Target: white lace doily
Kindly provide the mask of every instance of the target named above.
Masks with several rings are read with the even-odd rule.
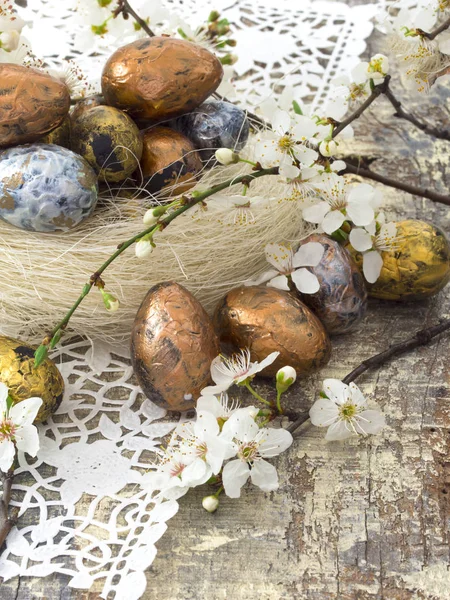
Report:
[[[150,566],[156,553],[155,542],[164,534],[166,521],[179,509],[176,501],[156,503],[142,485],[144,472],[157,453],[159,442],[176,424],[160,420],[166,415],[142,396],[131,380],[132,371],[123,350],[119,351],[79,341],[65,346],[55,357],[66,381],[66,394],[59,411],[45,424],[40,426],[41,449],[37,459],[19,455],[20,468],[14,486],[14,505],[20,506],[20,518],[0,558],[0,575],[6,579],[19,575],[45,576],[56,572],[71,576],[69,586],[88,589],[97,580],[101,580],[102,597],[131,600],[141,597],[146,585],[145,570]],[[326,96],[332,77],[352,67],[365,47],[365,39],[373,29],[368,19],[377,11],[373,5],[350,8],[341,3],[306,0],[244,0],[240,1],[218,0],[213,4],[234,24],[240,59],[236,65],[237,97],[244,106],[270,94],[277,83],[297,87],[299,99],[311,101],[316,108]],[[33,20],[34,26],[27,34],[36,55],[53,60],[74,57],[88,73],[93,74],[116,47],[124,43],[124,39],[105,39],[94,48],[98,55],[95,59],[79,47],[80,26],[65,0],[32,1],[23,17]],[[168,4],[180,11],[193,26],[202,22],[213,7],[209,0],[171,0]]]

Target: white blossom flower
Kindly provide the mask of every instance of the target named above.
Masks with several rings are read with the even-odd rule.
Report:
[[[37,429],[33,424],[37,414],[42,404],[42,399],[34,397],[21,401],[11,406],[8,397],[8,388],[4,383],[0,383],[0,469],[6,473],[11,467],[14,460],[16,449],[27,453],[35,457],[39,448],[39,439]]]
[[[136,243],[135,248],[135,253],[137,258],[145,258],[149,256],[153,251],[153,246],[150,241],[146,240],[140,240]]]
[[[218,162],[223,165],[228,165],[233,164],[239,162],[239,154],[230,149],[226,148],[220,148],[215,151],[215,157]]]
[[[374,208],[378,208],[382,195],[378,190],[366,183],[358,184],[352,187],[347,186],[344,178],[335,174],[329,174],[319,194],[322,200],[310,207],[303,209],[303,217],[306,221],[320,225],[325,233],[331,234],[341,227],[346,220],[352,221],[357,226],[367,226],[374,220],[375,214]]]
[[[275,361],[280,352],[274,352],[270,354],[261,362],[251,362],[250,357],[250,349],[246,349],[237,354],[227,357],[220,355],[213,360],[211,366],[211,377],[216,385],[204,388],[201,392],[201,396],[218,394],[225,391],[234,384],[240,384],[253,377]]]
[[[266,260],[276,269],[271,269],[262,274],[259,278],[251,282],[247,282],[246,285],[259,285],[266,282],[268,286],[287,291],[290,291],[289,282],[289,277],[301,293],[314,294],[320,289],[320,285],[316,275],[310,272],[306,267],[316,267],[320,262],[324,253],[324,249],[323,245],[317,242],[310,242],[300,246],[296,253],[290,248],[281,244],[267,244],[265,248]]]
[[[359,63],[352,72],[355,83],[364,83],[364,81],[372,79],[376,85],[382,83],[389,72],[389,60],[384,54],[376,54],[371,58],[369,62],[363,62]]]
[[[336,379],[326,379],[323,384],[323,392],[327,397],[318,399],[310,410],[310,417],[313,424],[320,427],[328,427],[325,439],[329,441],[343,440],[354,435],[360,435],[377,434],[385,426],[385,419],[383,414],[376,410],[370,410],[366,408],[367,401],[357,386],[352,382],[349,386]]]
[[[336,153],[338,149],[338,145],[336,141],[332,140],[325,140],[321,142],[319,146],[319,150],[322,156],[326,157],[330,157],[336,154]]]
[[[355,250],[363,253],[363,272],[366,279],[369,283],[373,283],[379,278],[383,265],[382,252],[394,250],[398,247],[399,238],[397,235],[397,225],[393,222],[382,224],[377,234],[376,231],[376,225],[374,221],[371,225],[366,228],[356,228],[351,231],[349,237],[349,241]]]
[[[231,460],[224,465],[222,479],[225,492],[229,497],[236,498],[240,496],[242,487],[250,477],[253,484],[268,492],[278,489],[278,476],[275,467],[264,459],[276,456],[287,449],[291,445],[293,440],[292,436],[286,429],[260,428],[249,414],[242,410],[237,410],[224,425],[221,436],[230,441],[231,446],[229,458],[236,456],[236,460]]]

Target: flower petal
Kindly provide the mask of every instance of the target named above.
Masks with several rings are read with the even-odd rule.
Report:
[[[229,462],[224,466],[222,474],[222,481],[226,495],[232,498],[236,498],[240,497],[242,487],[247,481],[250,474],[250,469],[247,463],[243,462],[240,460],[234,460]]]
[[[235,439],[241,442],[253,441],[259,430],[259,427],[245,409],[239,409],[234,413],[233,413],[229,419],[224,423],[221,436],[226,439]]]
[[[349,386],[345,384],[341,381],[337,379],[330,379],[332,378],[324,380],[322,388],[327,397],[332,400],[337,404],[343,404],[349,400],[351,396]]]
[[[207,411],[212,414],[217,418],[222,416],[223,411],[222,409],[222,405],[218,399],[215,395],[202,395],[197,401],[196,408],[197,412],[203,411]]]
[[[361,408],[365,406],[367,402],[366,398],[364,396],[358,386],[353,382],[352,381],[349,385],[351,392],[351,402],[359,408]]]
[[[309,222],[318,224],[322,222],[325,216],[330,210],[330,206],[327,201],[322,201],[318,203],[304,209],[303,210],[303,219]]]
[[[31,456],[36,456],[40,446],[39,438],[37,428],[33,425],[26,425],[18,429],[15,435],[16,444],[18,449],[24,452],[27,452]]]
[[[211,413],[206,411],[202,411],[197,409],[197,420],[194,425],[194,433],[200,440],[204,439],[204,435],[207,433],[210,435],[218,435],[219,431],[219,426],[216,417]]]
[[[286,163],[282,163],[284,164],[280,165],[279,172],[280,176],[281,176],[287,179],[294,179],[300,175],[301,173],[300,169],[298,167],[291,163],[292,164]]]
[[[341,227],[345,220],[343,213],[338,210],[332,210],[325,216],[321,224],[323,229],[325,233],[329,234],[333,233]]]
[[[220,386],[224,386],[230,387],[233,382],[233,375],[227,372],[226,368],[224,366],[221,356],[218,356],[212,360],[211,367],[210,366],[211,377],[216,384]],[[225,387],[224,390],[228,388]]]
[[[372,236],[368,232],[361,228],[355,228],[351,230],[349,236],[349,240],[354,249],[358,251],[363,252],[368,250],[372,248]]]
[[[296,268],[309,266],[314,267],[318,265],[322,259],[325,249],[321,243],[317,242],[309,242],[302,245],[294,255],[293,258],[293,266]]]
[[[0,382],[0,413],[6,414],[7,412],[7,400],[9,392],[8,388],[5,384]]]
[[[319,427],[324,427],[328,426],[339,417],[339,411],[337,405],[331,400],[323,398],[319,398],[313,405],[310,410],[309,413],[312,424]]]
[[[369,283],[375,283],[379,277],[383,266],[383,260],[379,252],[375,251],[368,251],[363,256],[363,272],[366,279]]]
[[[290,131],[291,125],[291,118],[288,112],[280,110],[275,112],[272,118],[272,126],[273,130],[282,135]]]
[[[265,250],[266,260],[280,272],[283,273],[288,273],[292,268],[292,263],[293,251],[285,246],[281,244],[270,243],[265,246]]]
[[[273,465],[264,460],[261,459],[254,462],[251,471],[251,480],[253,484],[257,486],[263,491],[268,492],[276,490],[279,487],[278,476],[276,469]]]
[[[260,285],[272,279],[277,276],[279,272],[277,270],[273,269],[268,269],[270,270],[266,271],[256,278],[257,279],[246,281],[243,285],[249,286]]]
[[[386,424],[384,414],[379,411],[375,410],[367,410],[360,413],[355,417],[354,422],[356,430],[360,433],[365,434],[371,434],[373,435],[379,433]]]
[[[260,435],[263,435],[264,440],[259,446],[258,450],[260,455],[264,457],[273,457],[278,455],[290,447],[293,441],[293,438],[290,432],[281,428],[276,429],[274,428],[265,428],[260,430]]]
[[[0,468],[3,472],[7,472],[9,470],[13,463],[15,455],[15,447],[13,443],[9,440],[4,440],[0,442]]]
[[[253,364],[249,370],[249,375],[253,375],[264,370],[268,366],[272,364],[277,358],[281,352],[275,351],[277,352],[273,352],[260,362],[251,363]]]
[[[41,398],[34,397],[19,402],[14,405],[10,410],[10,416],[14,423],[19,426],[31,425],[36,417],[37,414],[43,402]]]
[[[338,441],[346,439],[355,434],[350,428],[347,428],[345,421],[339,421],[329,427],[325,436],[325,440],[330,441]]]
[[[300,268],[292,273],[291,277],[296,287],[301,293],[308,294],[314,294],[320,290],[320,284],[318,279],[316,275],[312,273],[305,268]]]
[[[375,215],[374,210],[370,204],[366,202],[358,201],[349,201],[347,205],[347,213],[349,217],[355,225],[360,226],[365,226],[370,224],[374,219]]]
[[[268,287],[272,287],[278,289],[288,291],[290,291],[288,279],[285,275],[279,275],[270,280],[267,284]]]

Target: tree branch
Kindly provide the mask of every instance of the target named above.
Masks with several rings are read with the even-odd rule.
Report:
[[[14,476],[14,469],[13,467],[6,473],[0,470],[0,480],[2,484],[2,495],[0,499],[0,550],[11,530],[15,524],[15,519],[10,517],[9,512],[9,504],[11,499],[12,487]]]
[[[450,206],[450,196],[447,196],[426,188],[422,188],[398,181],[386,176],[381,175],[369,169],[366,169],[346,161],[347,166],[344,172],[353,174],[382,183],[387,186],[407,192],[414,195],[426,198],[432,201]],[[345,156],[343,160],[345,161]]]
[[[128,0],[118,0],[118,4],[117,8],[113,12],[115,18],[120,14],[123,14],[124,18],[128,18],[128,15],[132,17],[147,34],[151,37],[155,37],[156,35],[150,28],[147,24],[134,10],[129,4]]]
[[[434,40],[437,36],[438,35],[450,27],[450,17],[447,19],[439,26],[431,32],[428,33],[420,29],[417,30],[419,33],[421,37],[425,37],[429,40]]]

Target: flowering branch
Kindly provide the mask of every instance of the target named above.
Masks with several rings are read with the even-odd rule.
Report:
[[[427,188],[423,188],[398,181],[386,176],[381,175],[367,168],[364,168],[354,164],[345,159],[346,163],[346,168],[344,173],[349,173],[361,176],[381,183],[387,186],[407,192],[413,195],[420,196],[441,204],[450,205],[450,197],[436,192]]]
[[[426,32],[420,29],[417,30],[420,36],[428,39],[429,40],[434,40],[437,36],[438,35],[450,27],[450,17],[446,20],[439,26],[429,33]]]
[[[427,345],[433,338],[450,329],[450,319],[446,319],[437,325],[417,331],[414,336],[402,342],[394,344],[387,349],[365,360],[342,379],[343,384],[348,384],[354,381],[362,374],[369,369],[383,365],[392,358],[409,352],[421,346]],[[309,420],[309,411],[302,414],[293,422],[286,429],[293,434],[302,424]]]
[[[180,200],[181,206],[146,229],[119,245],[117,249],[101,266],[91,277],[89,282],[85,284],[81,293],[75,302],[65,316],[51,331],[43,341],[41,345],[37,350],[35,354],[37,367],[46,357],[49,348],[53,348],[59,340],[63,331],[65,330],[72,316],[83,301],[85,297],[89,294],[93,287],[99,287],[101,290],[104,286],[101,276],[108,267],[126,250],[134,244],[158,231],[165,229],[169,224],[192,207],[202,202],[207,198],[221,191],[230,187],[245,182],[247,186],[255,179],[268,175],[276,175],[280,172],[278,167],[264,169],[259,169],[241,176],[232,178],[205,191],[188,197],[184,197]]]
[[[115,19],[121,13],[126,20],[130,16],[134,19],[143,30],[151,37],[155,37],[156,35],[150,28],[146,22],[139,16],[129,4],[128,0],[118,0],[118,5],[113,14]]]
[[[0,480],[2,484],[2,494],[0,498],[0,549],[15,524],[16,520],[14,517],[10,516],[9,509],[9,505],[11,497],[13,479],[14,477],[14,468],[12,467],[5,473],[0,468]]]

